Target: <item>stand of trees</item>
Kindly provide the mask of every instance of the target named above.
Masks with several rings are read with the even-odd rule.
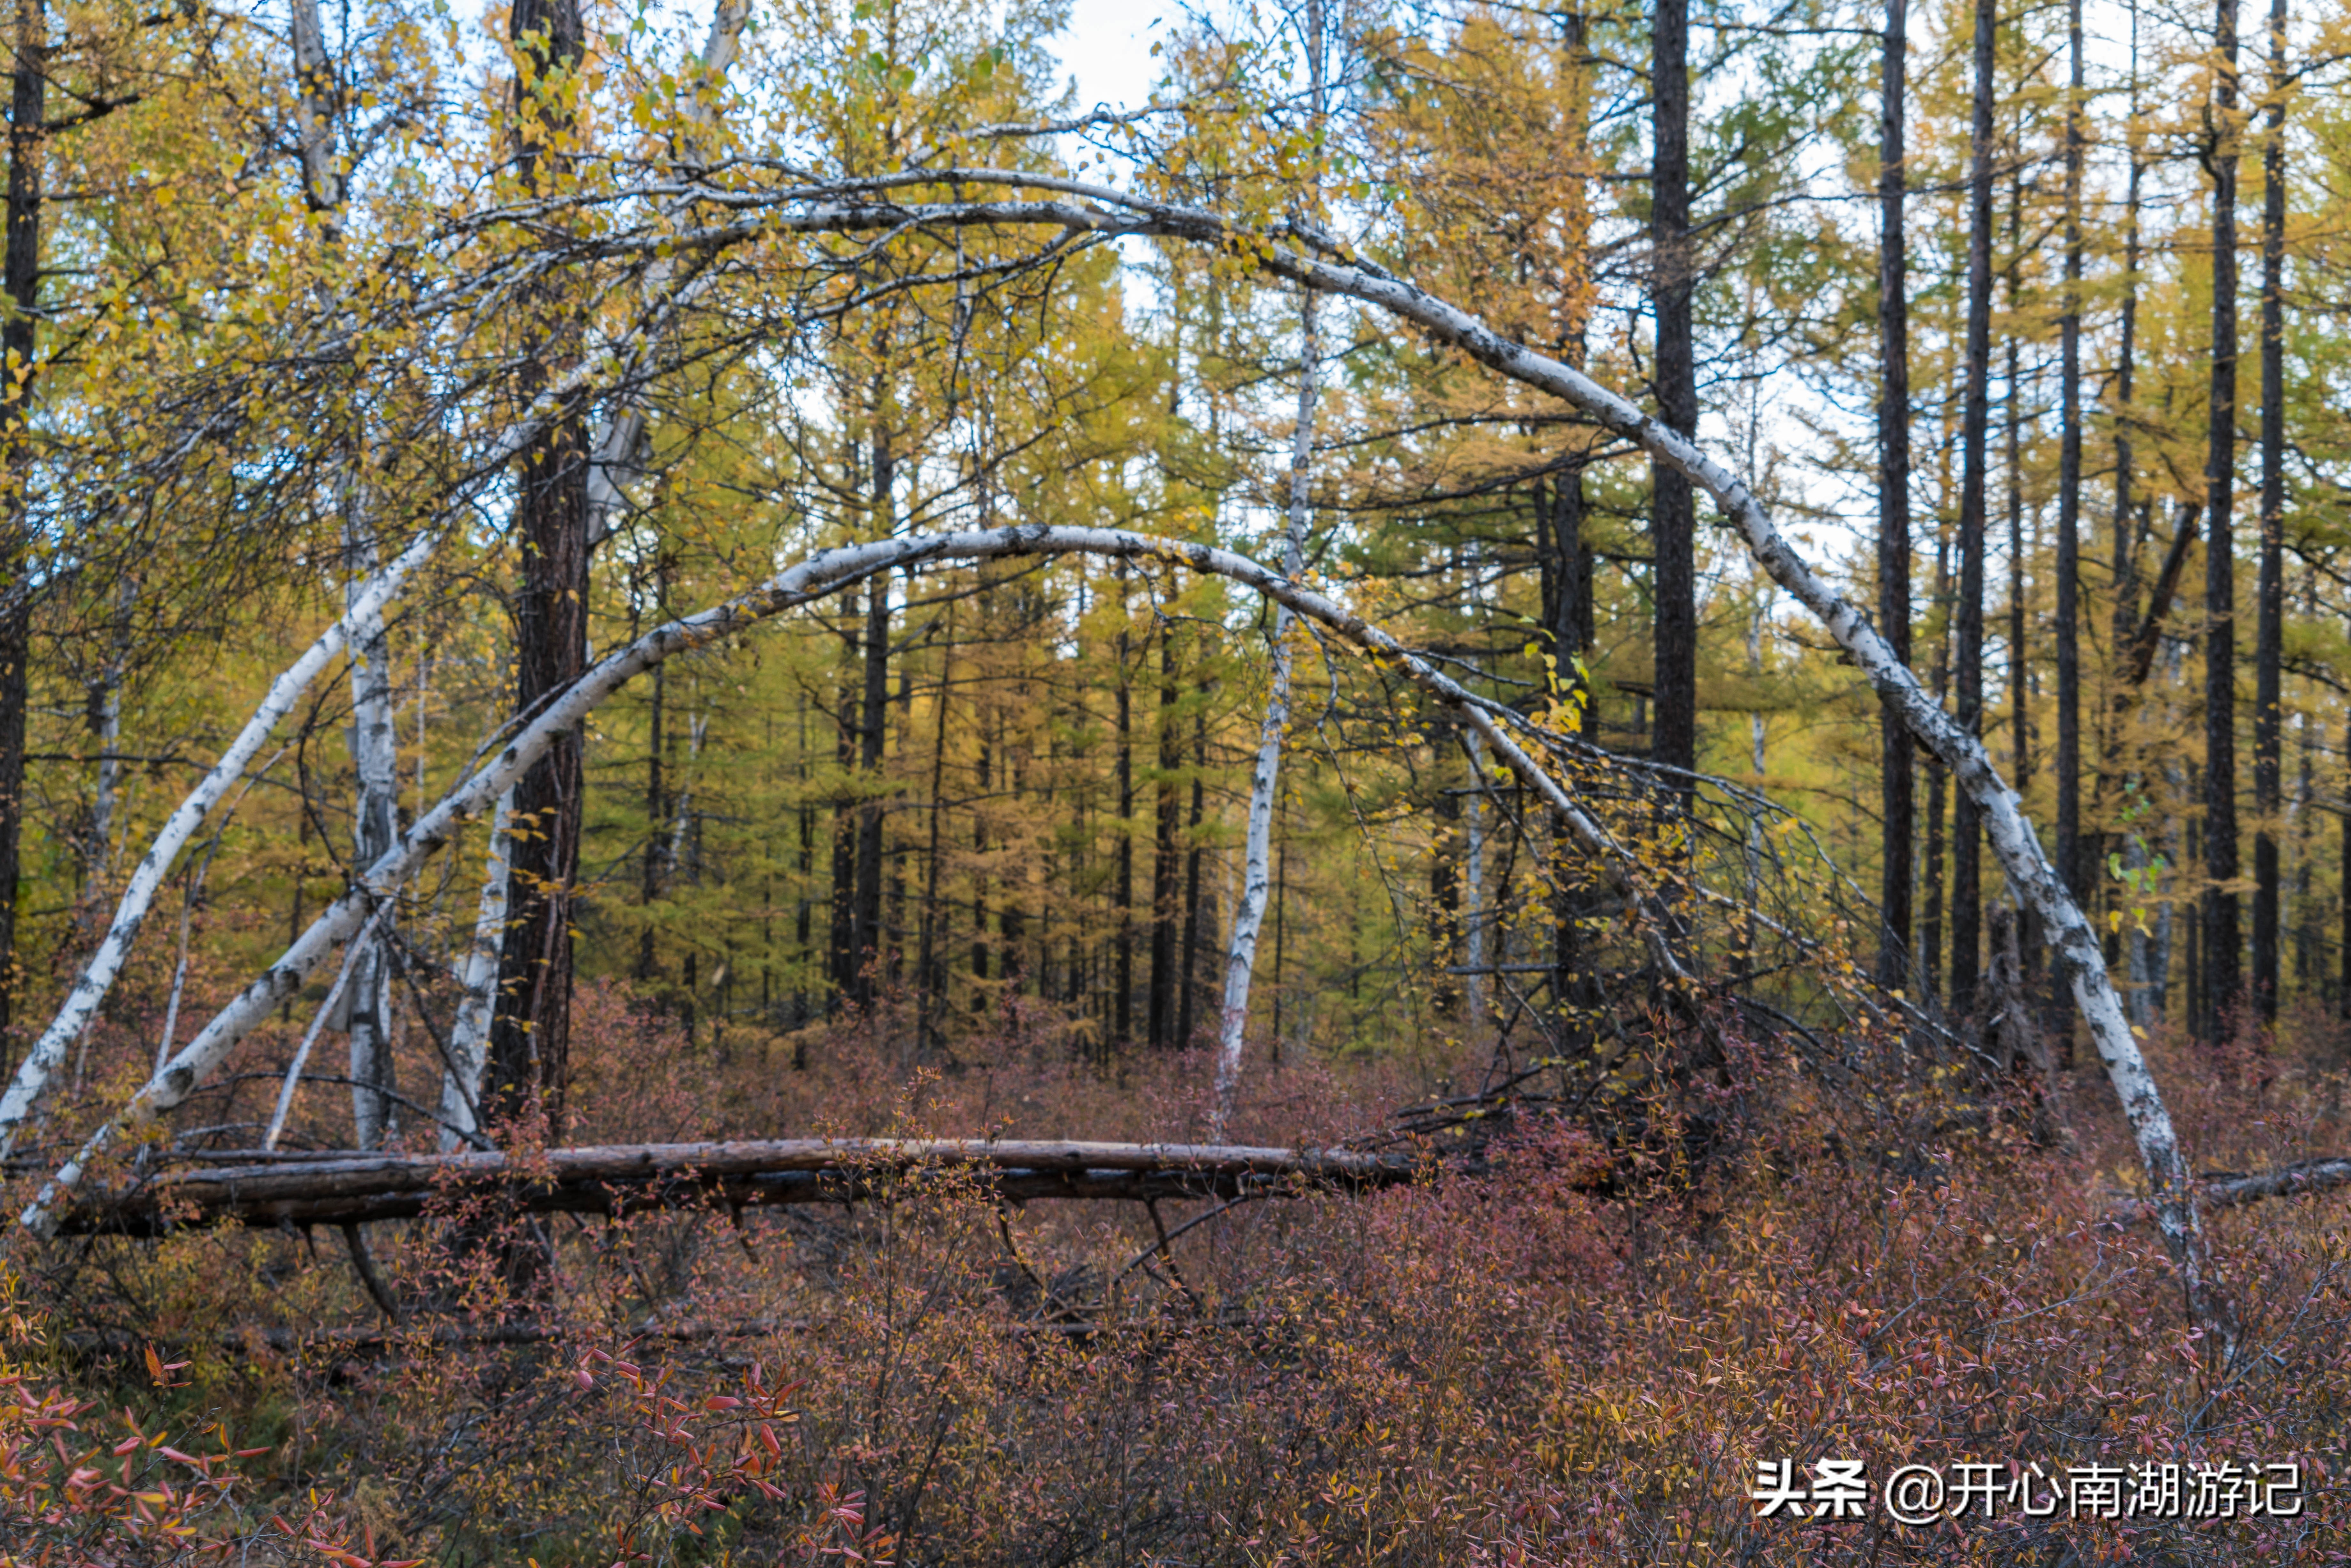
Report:
[[[799,1065],[851,1020],[891,1019],[912,1061],[1019,1029],[1106,1066],[1218,1040],[1222,1121],[1246,1052],[1448,1038],[1572,1041],[1605,983],[1680,984],[1726,931],[1760,930],[1760,872],[1701,913],[1685,850],[1575,796],[1637,777],[1653,820],[1696,815],[1704,773],[1765,789],[1878,902],[1794,910],[1788,938],[1834,945],[1773,1005],[1835,1009],[1847,948],[1907,1028],[1961,1041],[2066,982],[2125,1103],[2194,1295],[2199,1244],[2177,1145],[2126,1023],[2179,1019],[2208,1044],[2289,1006],[2351,1009],[2351,837],[2319,831],[2347,793],[2336,319],[2335,18],[2271,16],[2249,49],[2230,0],[2203,31],[2118,6],[1811,15],[1346,6],[1190,23],[1168,36],[1166,108],[1083,112],[1055,85],[1050,13],[915,4],[719,11],[685,38],[556,1],[516,6],[503,34],[434,33],[422,11],[54,19],[33,0],[17,11],[8,204],[0,676],[0,1134],[82,1148],[70,1095],[274,1145],[320,1031],[349,1036],[353,1146],[417,1134],[561,1140],[575,975],[626,978],[710,1053]],[[293,1061],[266,1121],[213,1075],[275,1018]],[[2259,248],[2256,351],[2239,352],[2239,250]]]

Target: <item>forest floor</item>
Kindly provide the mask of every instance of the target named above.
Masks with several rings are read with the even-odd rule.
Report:
[[[2246,1204],[2210,1218],[2244,1347],[2227,1367],[2190,1331],[2160,1245],[2121,1205],[2137,1174],[2127,1137],[2085,1053],[2047,1097],[1922,1071],[1857,1095],[1766,1044],[1734,1040],[1721,1068],[1673,1099],[1664,1074],[1604,1115],[1519,1106],[1405,1188],[1218,1202],[999,1204],[977,1180],[927,1180],[856,1206],[516,1219],[465,1207],[358,1234],[209,1228],[155,1240],[83,1237],[17,1260],[15,1390],[91,1398],[78,1438],[111,1449],[120,1426],[259,1451],[211,1469],[240,1482],[182,1498],[199,1533],[236,1542],[299,1498],[341,1523],[302,1526],[357,1561],[563,1564],[880,1560],[937,1564],[2342,1562],[2351,1551],[2339,1473],[2351,1380],[2341,1193]],[[1024,1019],[917,1064],[885,1024],[692,1050],[676,1024],[603,986],[582,998],[569,1143],[817,1134],[1168,1140],[1196,1136],[1209,1064],[1197,1055],[1099,1066]],[[2250,1170],[2350,1150],[2342,1028],[2300,1016],[2216,1053],[2155,1031],[2149,1048],[2199,1170]],[[1401,1106],[1479,1087],[1489,1051],[1445,1044],[1256,1066],[1236,1140],[1312,1146],[1381,1136]],[[1920,1466],[1954,1490],[1938,1523],[1897,1523],[1890,1483]],[[1861,1461],[1864,1500],[1839,1501],[1835,1460]],[[48,1461],[37,1441],[14,1449],[18,1481]]]

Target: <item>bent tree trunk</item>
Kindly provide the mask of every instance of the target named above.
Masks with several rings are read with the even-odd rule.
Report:
[[[486,811],[626,682],[669,657],[738,633],[758,622],[889,572],[936,562],[1081,553],[1124,560],[1152,559],[1240,583],[1330,630],[1405,676],[1483,738],[1497,760],[1535,788],[1623,897],[1664,973],[1680,984],[1691,978],[1664,936],[1668,925],[1639,864],[1520,744],[1508,727],[1516,716],[1478,698],[1345,607],[1232,551],[1109,529],[1025,526],[945,535],[911,536],[825,551],[714,609],[663,626],[609,655],[547,703],[496,758],[442,798],[345,894],[329,905],[274,966],[238,994],[53,1176],[20,1218],[35,1234],[49,1234],[95,1159],[125,1134],[183,1103],[235,1044],[295,993],[336,948],[363,932],[374,908],[454,838],[462,823]]]
[[[1103,186],[990,168],[929,169],[865,181],[856,202],[778,198],[802,211],[754,214],[688,241],[690,247],[722,246],[776,232],[851,233],[909,225],[1030,225],[1066,232],[1163,236],[1244,255],[1270,275],[1381,308],[1503,375],[1561,398],[1607,431],[1676,468],[1711,496],[1764,570],[1817,617],[1975,806],[2015,894],[2040,915],[2129,1124],[2151,1186],[2151,1209],[2197,1322],[2231,1354],[2234,1330],[2210,1269],[2190,1177],[2164,1101],[2129,1029],[2095,935],[1980,744],[1942,710],[1865,616],[1792,549],[1743,481],[1684,436],[1569,366],[1498,334],[1475,317],[1349,255],[1334,242],[1293,225],[1275,237],[1206,211],[1143,199]],[[377,887],[392,887],[447,840],[460,816],[484,811],[556,738],[622,683],[663,658],[884,570],[935,560],[1081,551],[1121,559],[1152,556],[1242,582],[1394,664],[1480,731],[1500,762],[1531,783],[1633,897],[1644,891],[1601,830],[1477,700],[1344,608],[1231,552],[1109,530],[1021,526],[977,533],[903,538],[825,552],[723,606],[660,629],[602,661],[537,714],[499,757],[424,814],[358,888],[334,903],[269,972],[248,987],[61,1169],[22,1217],[36,1232],[54,1228],[57,1203],[81,1181],[89,1161],[128,1129],[182,1103],[228,1049],[360,927]],[[1050,191],[1050,195],[907,206],[888,199],[894,188],[957,186]],[[1311,249],[1275,243],[1296,234]]]
[[[373,617],[375,621],[438,541],[436,534],[421,535],[350,602],[349,609],[272,685],[265,698],[213,768],[166,821],[133,872],[108,930],[59,1011],[31,1049],[0,1102],[0,1156],[8,1151],[42,1090],[116,979],[176,858],[231,786],[238,781],[280,721],[286,717],[313,679]]]
[[[2191,1315],[2219,1346],[2224,1360],[2235,1353],[2233,1320],[2212,1272],[2189,1172],[2160,1091],[2130,1030],[2090,923],[2044,852],[2014,790],[2001,778],[1979,739],[1938,705],[1865,616],[1793,550],[1744,483],[1687,439],[1564,364],[1502,338],[1474,318],[1402,282],[1355,267],[1278,252],[1266,265],[1393,311],[1511,379],[1554,392],[1614,433],[1679,468],[1714,498],[1759,563],[1821,622],[1884,699],[1897,708],[1912,733],[1947,768],[1977,815],[2016,895],[2040,917],[2128,1124],[2152,1189],[2150,1201],[2159,1232],[2179,1274]]]

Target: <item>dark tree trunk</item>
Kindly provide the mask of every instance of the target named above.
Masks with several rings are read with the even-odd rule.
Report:
[[[1888,0],[1883,41],[1879,196],[1879,305],[1881,381],[1877,411],[1879,512],[1876,547],[1878,628],[1897,658],[1907,665],[1911,658],[1910,568],[1910,451],[1907,291],[1905,104],[1907,61],[1907,0]],[[1880,906],[1883,917],[1876,967],[1879,982],[1889,988],[1911,986],[1907,956],[1912,935],[1913,823],[1915,810],[1914,742],[1893,701],[1886,699],[1880,709],[1881,804],[1883,843]]]
[[[1134,1040],[1133,1011],[1134,973],[1134,844],[1133,696],[1130,666],[1130,634],[1123,621],[1128,607],[1125,563],[1118,566],[1122,624],[1117,639],[1117,679],[1115,700],[1117,746],[1115,764],[1119,820],[1116,848],[1114,984],[1111,1043],[1123,1050]]]
[[[880,782],[884,758],[889,702],[890,591],[886,577],[871,584],[863,638],[859,766],[863,795],[858,812],[852,919],[852,995],[862,1007],[875,1001],[877,981],[883,966],[883,828],[885,810]],[[886,506],[888,465],[886,457],[876,460],[876,495],[881,504]]]
[[[810,763],[809,700],[804,688],[798,701],[798,774],[801,797],[796,810],[798,896],[795,914],[795,936],[799,964],[790,1020],[796,1029],[808,1024],[811,1012],[807,987],[817,965],[813,943],[815,808],[809,797]],[[805,1043],[795,1040],[794,1069],[805,1068]]]
[[[549,1138],[560,1138],[572,977],[573,901],[584,810],[581,733],[576,729],[559,739],[517,784],[507,923],[501,951],[496,1008],[489,1039],[485,1101],[492,1118],[542,1108]],[[589,579],[587,488],[589,433],[577,412],[558,415],[522,454],[516,534],[521,552],[521,580],[516,601],[517,710],[528,714],[577,680],[587,667]],[[578,0],[518,0],[511,14],[512,38],[538,59],[538,77],[575,68],[584,55],[584,35]],[[527,189],[543,189],[564,158],[559,143],[571,132],[568,115],[526,83],[517,85],[518,158]],[[579,327],[570,306],[550,288],[529,302],[541,314],[538,345],[521,379],[520,401],[527,405],[579,350]]]
[[[1270,986],[1272,1000],[1270,1032],[1269,1057],[1272,1064],[1279,1066],[1282,1060],[1284,989],[1283,985],[1286,936],[1287,840],[1281,839],[1277,849],[1273,905],[1273,958]]]
[[[2281,673],[2283,605],[2282,522],[2284,496],[2284,428],[2283,339],[2283,234],[2285,215],[2283,122],[2285,8],[2283,0],[2273,0],[2270,21],[2271,109],[2263,159],[2264,181],[2261,364],[2262,402],[2262,473],[2254,726],[2255,852],[2252,997],[2264,1020],[2274,1019],[2280,991],[2280,861],[2275,824],[2281,802]]]
[[[828,952],[829,1014],[854,993],[856,967],[854,933],[855,826],[847,789],[858,750],[858,694],[851,684],[851,674],[861,663],[863,615],[860,596],[853,591],[845,595],[841,610],[845,643],[844,663],[837,673],[835,712],[835,761],[839,780],[832,808]]]
[[[2192,1020],[2202,1018],[2205,1007],[2204,972],[2201,961],[2203,944],[2203,923],[2199,920],[2187,921],[2184,987],[2185,1013]],[[2196,823],[2190,821],[2185,831],[2185,858],[2192,862],[2199,855],[2199,835]]]
[[[1194,731],[1194,768],[1186,827],[1182,972],[1176,1040],[1187,1047],[1193,1039],[1196,988],[1195,969],[1201,945],[1200,917],[1201,912],[1200,887],[1203,852],[1200,831],[1204,817],[1207,758],[1206,710],[1208,689],[1205,681],[1196,688],[1200,706],[1196,710]]]
[[[7,319],[0,325],[0,459],[11,476],[22,476],[30,459],[24,431],[32,392],[39,298],[47,47],[46,11],[40,0],[18,0],[14,43],[5,245],[0,278],[9,302]],[[29,520],[21,486],[14,486],[6,502],[5,536],[0,538],[0,1068],[14,1068],[14,1047],[10,1039],[20,976],[16,921],[23,822],[32,616]]]
[[[646,911],[634,977],[640,982],[650,981],[656,969],[656,944],[651,908],[660,895],[664,835],[666,815],[664,774],[664,748],[666,660],[653,667],[651,685],[645,798],[646,835],[641,866],[641,904]]]
[[[2136,627],[2140,562],[2137,545],[2142,529],[2132,527],[2134,503],[2134,413],[2132,410],[2138,287],[2139,236],[2137,212],[2144,163],[2135,156],[2128,183],[2126,204],[2128,214],[2124,267],[2126,281],[2120,315],[2118,352],[2114,381],[2115,497],[2110,525],[2116,599],[2113,618],[2114,646],[2118,650],[2126,645]],[[2122,738],[2118,732],[2111,737],[2110,752],[2119,748]]]
[[[1147,1040],[1154,1050],[1181,1046],[1176,1031],[1180,927],[1181,821],[1177,776],[1182,767],[1181,738],[1177,723],[1177,706],[1181,699],[1172,628],[1162,630],[1158,715],[1151,938],[1152,956]]]
[[[1945,825],[1947,774],[1939,761],[1929,758],[1928,777],[1919,955],[1923,994],[1929,997],[1938,994],[1945,915]],[[1932,677],[1938,704],[1947,699],[1949,687],[1949,614],[1951,585],[1949,540],[1938,537],[1936,549],[1935,601],[1941,612],[1934,653]]]
[[[1983,606],[1985,566],[1988,397],[1991,279],[1993,108],[1997,15],[1994,0],[1977,0],[1974,17],[1972,142],[1970,184],[1969,265],[1962,420],[1962,475],[1959,526],[1959,580],[1956,616],[1956,718],[1970,733],[1980,734],[1982,727]],[[1963,1014],[1974,1009],[1980,968],[1981,829],[1980,810],[1966,791],[1959,791],[1954,814],[1950,903],[1952,1006]]]
[[[2339,919],[2340,1001],[2343,1016],[2351,1019],[2351,811],[2341,816],[2340,840]],[[2346,719],[2343,755],[2351,760],[2351,719]],[[2347,773],[2344,788],[2351,795],[2351,773]]]
[[[2022,792],[2029,788],[2034,770],[2031,704],[2032,684],[2026,603],[2028,551],[2024,525],[2022,434],[2023,409],[2021,345],[2013,324],[2020,311],[2022,176],[2020,169],[2012,171],[2006,238],[2006,294],[2011,325],[2005,338],[2004,415],[2004,496],[2008,531],[2008,689],[2013,763],[2012,787]],[[2018,980],[2029,994],[2037,989],[2043,945],[2038,917],[2027,906],[2008,950],[2019,966]],[[2022,142],[2021,127],[2011,137],[2007,153],[2013,163]]]
[[[2003,489],[2008,538],[2008,689],[2012,762],[2011,787],[2022,792],[2029,788],[2033,770],[2030,717],[2028,650],[2025,606],[2026,545],[2023,524],[2022,447],[2022,396],[2020,343],[2014,329],[2020,311],[2021,228],[2022,200],[2022,170],[2011,171],[2011,205],[2006,225],[2007,265],[2003,279],[2011,329],[2004,335]],[[2021,139],[2012,139],[2006,152],[2012,162]]]
[[[1663,423],[1686,434],[1695,433],[1698,414],[1694,357],[1687,147],[1689,97],[1687,72],[1688,0],[1657,0],[1654,34],[1653,205],[1651,225],[1656,402]],[[1654,635],[1654,696],[1656,716],[1651,755],[1660,762],[1685,769],[1696,767],[1696,615],[1694,555],[1695,502],[1690,480],[1664,464],[1653,464]]]
[[[2140,547],[2147,535],[2151,507],[2140,502],[2142,520],[2134,528],[2134,380],[2141,246],[2140,207],[2146,162],[2137,133],[2130,136],[2125,212],[2124,288],[2119,319],[2119,342],[2113,392],[2115,488],[2110,526],[2114,579],[2113,645],[2117,653],[2129,645],[2137,628]],[[2137,767],[2128,760],[2127,722],[2136,695],[2118,683],[2108,699],[2103,765],[2098,781],[2101,803],[2111,825],[2114,798]],[[2137,10],[2133,13],[2129,116],[2134,124],[2138,117]],[[2120,833],[2109,824],[2107,843],[2116,851],[2122,846]]]
[[[989,936],[986,856],[988,846],[986,800],[991,788],[995,771],[995,749],[990,740],[992,716],[983,711],[976,727],[975,798],[982,803],[973,813],[973,884],[974,930],[970,971],[975,981],[986,982],[991,975],[992,950]],[[973,1009],[976,1015],[986,1010],[986,986],[975,985]]]
[[[939,892],[942,865],[944,800],[947,744],[947,712],[954,645],[951,620],[942,643],[934,735],[934,762],[931,774],[924,889],[919,921],[918,954],[914,970],[918,1046],[926,1052],[937,1050],[938,1003],[945,990],[945,977],[940,971],[938,954],[943,951],[942,906]]]
[[[2082,0],[2068,0],[2069,86],[2064,125],[2065,165],[2064,292],[2060,329],[2060,460],[2053,617],[2057,706],[2054,768],[2057,868],[2077,903],[2085,899],[2087,879],[2080,821],[2080,667],[2078,636],[2079,528],[2083,445],[2080,413],[2080,298],[2083,272],[2081,205],[2084,147],[2081,116],[2085,83]],[[2126,512],[2117,510],[2116,536],[2127,533]]]
[[[2238,179],[2234,129],[2227,123],[2237,107],[2237,0],[2217,0],[2215,118],[2220,125],[2209,163],[2212,173],[2212,308],[2207,487],[2205,676],[2206,722],[2204,855],[2207,876],[2199,973],[2201,1009],[2194,1015],[2198,1038],[2215,1042],[2241,987],[2239,898],[2232,886],[2240,870],[2236,801],[2234,566],[2232,520],[2235,445],[2235,384],[2238,360],[2236,205]]]
[[[1460,880],[1457,841],[1461,806],[1459,795],[1439,789],[1434,802],[1435,831],[1430,853],[1430,887],[1432,919],[1431,979],[1433,1009],[1437,1018],[1452,1019],[1459,1012],[1460,988],[1458,979],[1446,971],[1460,963]],[[1440,747],[1450,737],[1439,737]]]

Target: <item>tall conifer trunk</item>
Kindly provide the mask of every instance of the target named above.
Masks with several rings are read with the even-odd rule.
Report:
[[[2281,874],[2276,818],[2281,805],[2281,702],[2283,602],[2282,525],[2284,497],[2284,429],[2283,337],[2283,233],[2286,212],[2283,141],[2286,14],[2283,0],[2273,0],[2270,19],[2270,107],[2263,157],[2264,183],[2261,342],[2262,463],[2254,735],[2254,780],[2256,818],[2252,997],[2264,1020],[2274,1019],[2280,993]]]
[[[1152,901],[1151,953],[1148,1040],[1154,1050],[1181,1046],[1176,1034],[1181,925],[1181,820],[1177,775],[1183,766],[1177,706],[1181,699],[1172,625],[1161,633]]]
[[[13,1067],[14,1050],[7,1039],[22,970],[17,950],[16,912],[22,836],[32,618],[31,544],[26,486],[29,455],[24,431],[33,388],[39,295],[47,47],[46,11],[42,0],[18,0],[15,26],[5,239],[0,280],[7,297],[8,315],[0,325],[0,481],[8,487],[0,504],[0,1066]]]
[[[1186,858],[1181,984],[1176,1040],[1188,1047],[1195,1026],[1196,971],[1201,938],[1201,878],[1203,849],[1200,831],[1204,818],[1207,762],[1207,710],[1208,686],[1205,679],[1197,685],[1196,695],[1200,706],[1195,712],[1193,772],[1186,831]]]
[[[1881,158],[1878,186],[1880,242],[1878,264],[1881,378],[1877,413],[1879,512],[1876,548],[1878,622],[1896,656],[1907,664],[1912,654],[1910,597],[1910,462],[1907,249],[1904,231],[1906,190],[1905,114],[1907,57],[1907,0],[1887,0],[1881,76]],[[1893,988],[1913,986],[1907,959],[1912,936],[1913,821],[1915,814],[1914,742],[1892,700],[1880,705],[1881,807],[1883,846],[1880,904],[1883,919],[1876,968],[1880,984]]]
[[[576,730],[561,738],[517,783],[512,819],[511,893],[489,1045],[487,1109],[492,1117],[543,1108],[549,1135],[560,1137],[572,975],[572,903],[583,814],[581,737]],[[586,669],[589,582],[588,486],[589,434],[576,412],[550,420],[522,454],[515,533],[521,558],[521,580],[516,594],[517,711],[528,713],[573,683]],[[517,155],[526,189],[547,190],[562,169],[572,124],[567,89],[549,87],[549,78],[571,72],[584,57],[584,33],[578,0],[517,0],[510,29],[526,68],[517,86]],[[517,389],[525,402],[543,389],[578,349],[579,331],[569,306],[553,287],[541,287],[531,299],[533,344]]]
[[[1651,225],[1656,403],[1664,423],[1685,434],[1694,434],[1698,417],[1692,316],[1693,287],[1687,158],[1689,97],[1687,69],[1688,0],[1657,0],[1653,37],[1653,203]],[[1662,463],[1652,464],[1655,622],[1653,758],[1686,770],[1696,767],[1696,602],[1694,549],[1695,499],[1690,479]]]
[[[2056,868],[2077,902],[2085,898],[2087,880],[2080,831],[2080,660],[2078,636],[2079,518],[2083,451],[2080,410],[2080,298],[2084,267],[2081,213],[2084,143],[2081,117],[2085,78],[2082,0],[2068,0],[2069,81],[2064,117],[2064,283],[2060,328],[2060,451],[2053,628],[2055,644],[2056,728],[2054,753]],[[2116,534],[2126,532],[2126,518],[2117,512]]]
[[[852,915],[851,994],[862,1007],[873,1003],[883,961],[883,835],[885,804],[878,784],[884,757],[889,698],[888,675],[891,632],[889,582],[884,575],[870,586],[862,643],[862,690],[859,711],[859,764],[865,794],[857,817]],[[877,433],[873,442],[872,476],[874,538],[885,538],[892,532],[894,462],[887,433]]]
[[[1945,923],[1945,831],[1948,772],[1938,759],[1928,759],[1928,769],[1919,961],[1923,994],[1932,997],[1939,990]],[[1949,612],[1951,591],[1949,540],[1938,537],[1936,552],[1935,599],[1939,613],[1932,673],[1934,694],[1939,705],[1948,698],[1949,685]]]
[[[1959,556],[1955,663],[1957,720],[1971,734],[1981,734],[1985,569],[1988,397],[1991,282],[1993,104],[1997,15],[1994,0],[1977,0],[1974,20],[1972,134],[1962,423],[1962,470],[1958,545]],[[1950,998],[1962,1014],[1974,1009],[1980,966],[1982,831],[1980,809],[1966,791],[1959,791],[1954,812],[1950,905]]]
[[[2233,885],[2240,870],[2236,797],[2234,568],[2232,520],[2235,448],[2235,384],[2238,361],[2236,206],[2238,177],[2235,130],[2230,122],[2237,108],[2237,0],[2218,0],[2216,7],[2216,76],[2210,120],[2212,191],[2212,308],[2206,491],[2206,563],[2204,824],[2202,834],[2207,882],[2203,901],[2197,1036],[2210,1042],[2220,1039],[2224,1013],[2238,998],[2241,986],[2239,898]]]
[[[2022,200],[2022,172],[2013,172],[2006,235],[2007,264],[2004,279],[2010,329],[2004,334],[2003,485],[2008,541],[2008,685],[2013,771],[2010,783],[2021,792],[2028,789],[2033,771],[2029,694],[2028,641],[2025,607],[2027,550],[2023,523],[2022,431],[2023,391],[2020,344],[2015,329],[2020,311],[2021,228]],[[2012,161],[2022,138],[2011,140],[2008,152]]]
[[[857,717],[861,689],[852,685],[852,674],[859,668],[864,619],[860,594],[853,588],[843,596],[840,619],[844,646],[842,664],[835,670],[834,758],[839,779],[831,809],[827,962],[829,1016],[853,995],[856,970],[854,932],[855,826],[847,787],[856,758],[860,724]]]
[[[1123,560],[1117,566],[1121,624],[1117,638],[1117,672],[1115,695],[1116,753],[1115,770],[1119,818],[1115,855],[1113,988],[1111,1039],[1113,1047],[1123,1050],[1134,1040],[1133,1013],[1134,968],[1134,836],[1133,700],[1130,667],[1131,636],[1125,622],[1129,602],[1126,591],[1127,566]]]

